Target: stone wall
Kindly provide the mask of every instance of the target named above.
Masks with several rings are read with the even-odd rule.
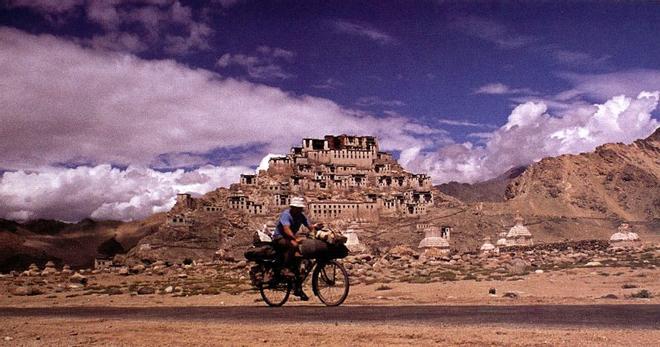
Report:
[[[580,241],[571,241],[539,244],[530,246],[513,246],[501,247],[499,248],[501,253],[511,252],[545,250],[550,251],[556,250],[559,251],[565,251],[571,249],[575,251],[598,250],[606,250],[611,244],[605,240],[582,240]]]

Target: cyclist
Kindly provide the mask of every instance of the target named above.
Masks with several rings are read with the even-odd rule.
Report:
[[[273,234],[273,243],[277,251],[283,255],[283,264],[282,275],[288,277],[295,278],[294,285],[294,295],[299,296],[301,300],[306,301],[310,298],[303,292],[300,276],[298,269],[299,265],[295,258],[295,254],[298,249],[300,241],[296,236],[301,226],[305,226],[311,233],[323,227],[321,223],[310,226],[307,218],[303,212],[306,203],[302,197],[292,197],[289,208],[281,212],[276,228]]]

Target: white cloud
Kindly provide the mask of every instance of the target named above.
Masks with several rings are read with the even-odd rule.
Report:
[[[268,169],[270,159],[273,158],[285,157],[285,155],[281,154],[276,154],[270,153],[268,154],[262,158],[255,172],[257,173],[260,171],[264,170],[264,171]]]
[[[320,89],[336,89],[342,87],[344,84],[342,82],[332,78],[329,78],[319,83],[312,85],[313,88]]]
[[[200,69],[194,70],[170,60],[148,61],[129,55],[93,51],[47,35],[35,36],[11,29],[0,29],[0,74],[5,77],[0,87],[0,102],[3,106],[0,145],[3,150],[0,167],[10,169],[28,168],[73,160],[92,163],[138,164],[148,165],[161,153],[203,153],[218,147],[242,146],[263,143],[263,151],[283,152],[306,136],[321,136],[327,133],[370,133],[391,141],[390,149],[399,148],[410,142],[421,143],[425,140],[415,139],[415,132],[430,130],[423,127],[405,129],[411,123],[405,116],[378,118],[345,109],[326,99],[288,94],[279,89],[232,79],[222,79],[212,72]]]
[[[249,76],[255,79],[265,80],[280,79],[286,79],[294,77],[292,74],[285,72],[281,66],[255,56],[249,56],[241,54],[234,54],[234,55],[227,53],[220,57],[217,62],[217,66],[223,68],[235,65],[244,67]]]
[[[202,167],[193,174],[210,176],[210,180],[197,184],[178,184],[177,180],[192,175],[178,171],[163,173],[143,168],[156,163],[165,152],[170,166],[204,163],[200,155],[218,148],[257,148],[258,154],[288,152],[290,145],[299,145],[302,137],[321,137],[326,134],[370,134],[381,138],[381,147],[386,150],[404,150],[410,147],[424,148],[449,141],[444,132],[414,122],[403,116],[376,117],[359,111],[348,110],[327,99],[290,94],[276,88],[221,77],[211,71],[190,68],[170,60],[146,61],[131,55],[92,50],[48,35],[35,36],[13,29],[1,28],[0,33],[0,104],[4,105],[0,117],[0,168],[20,171],[3,173],[0,183],[1,201],[0,214],[7,217],[58,218],[69,220],[85,217],[131,219],[169,208],[174,193],[180,188],[201,193],[236,180],[244,166]],[[49,167],[55,163],[86,163],[90,166],[71,169]],[[112,169],[105,163],[131,167],[126,170]]]
[[[637,69],[633,70],[599,74],[588,74],[562,73],[558,76],[565,79],[573,84],[573,88],[562,92],[554,97],[556,100],[567,101],[587,97],[599,100],[604,100],[620,94],[631,95],[636,95],[644,90],[657,90],[660,86],[660,70],[655,69]]]
[[[510,92],[510,88],[507,86],[501,83],[492,83],[481,86],[474,92],[477,94],[493,94],[497,95],[502,94],[507,94]]]
[[[471,127],[493,128],[496,128],[496,126],[489,124],[472,122],[464,120],[460,120],[444,119],[441,118],[436,120],[437,123],[442,124],[454,126]]]
[[[99,49],[104,49],[114,51],[141,52],[146,51],[149,47],[138,35],[122,32],[111,32],[104,35],[97,35],[86,42],[93,47]]]
[[[46,1],[40,0],[34,1],[12,0],[9,6],[29,8],[43,15],[51,21],[66,22],[76,18],[79,14],[75,11],[81,6],[84,10],[83,14],[87,20],[100,26],[102,33],[94,35],[91,39],[80,39],[84,43],[96,48],[132,52],[142,52],[149,48],[154,49],[162,49],[166,53],[179,55],[195,51],[209,49],[208,41],[214,31],[211,27],[202,21],[196,20],[191,7],[182,5],[179,1],[165,0],[146,0],[142,1],[124,0],[70,0]]]
[[[394,107],[398,107],[405,106],[405,103],[399,100],[393,99],[395,100],[389,100],[383,99],[377,96],[366,96],[358,98],[355,102],[355,105],[362,107],[379,106]]]
[[[209,26],[203,23],[191,23],[188,28],[189,32],[188,36],[174,35],[167,35],[165,38],[166,45],[164,47],[164,51],[171,54],[180,55],[197,50],[209,50],[210,46],[208,43],[210,35],[214,32]]]
[[[171,172],[160,172],[142,167],[129,167],[123,170],[106,165],[99,165],[94,167],[78,167],[74,169],[47,167],[36,172],[22,171],[4,173],[0,178],[0,200],[4,202],[0,207],[0,218],[18,219],[47,218],[75,221],[88,217],[99,219],[132,220],[146,217],[153,213],[168,211],[174,204],[176,194],[186,192],[202,194],[237,181],[240,174],[252,171],[245,167],[224,167],[204,166],[194,171],[186,172],[179,170]]]
[[[521,94],[532,95],[537,93],[527,88],[512,88],[502,83],[496,82],[498,83],[492,83],[484,85],[478,88],[474,93],[477,94],[503,95],[508,94]]]
[[[228,8],[236,5],[244,1],[245,0],[213,0],[214,3],[218,3],[223,7]]]
[[[520,34],[509,28],[499,23],[489,19],[475,16],[464,16],[457,19],[450,23],[453,28],[471,36],[494,43],[501,49],[513,49],[527,46],[536,41],[534,37]]]
[[[365,23],[352,22],[345,20],[336,20],[331,22],[332,26],[337,32],[366,38],[382,45],[396,43],[396,40],[392,36]]]
[[[61,0],[57,1],[47,0],[9,0],[8,5],[12,7],[25,7],[30,8],[38,12],[46,14],[60,14],[68,12],[81,5],[84,3],[84,0]]]
[[[256,50],[256,55],[251,56],[243,54],[224,54],[217,60],[216,65],[221,68],[225,68],[233,65],[243,67],[251,78],[262,80],[287,79],[295,76],[287,72],[278,64],[283,61],[287,62],[291,62],[295,56],[294,52],[278,48],[273,48],[266,46],[259,46]]]
[[[421,152],[415,158],[407,160],[409,169],[430,173],[436,183],[454,180],[466,182],[479,181],[494,177],[512,167],[527,164],[549,156],[556,156],[561,154],[587,152],[604,143],[615,142],[629,143],[637,139],[648,137],[660,124],[650,116],[657,109],[660,92],[641,92],[637,97],[616,96],[602,104],[598,104],[587,108],[582,106],[564,111],[560,118],[547,113],[547,107],[544,103],[527,102],[516,107],[509,116],[507,123],[500,128],[490,133],[472,134],[483,140],[483,145],[477,146],[469,142],[445,146],[434,152]]]
[[[600,67],[605,66],[612,56],[608,55],[603,55],[599,57],[596,57],[588,53],[563,49],[552,49],[550,53],[554,59],[558,62],[569,66],[586,67]]]
[[[257,51],[264,55],[271,56],[274,58],[280,58],[285,60],[292,61],[296,54],[292,51],[287,50],[275,47],[271,47],[263,45],[257,47]]]

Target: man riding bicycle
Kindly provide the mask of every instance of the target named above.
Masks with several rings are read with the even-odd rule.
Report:
[[[298,269],[298,263],[295,258],[295,254],[298,249],[300,241],[296,236],[301,226],[305,226],[311,233],[323,227],[321,223],[310,226],[307,218],[304,214],[305,203],[303,197],[292,197],[290,204],[290,208],[281,212],[276,228],[273,234],[273,243],[276,249],[283,257],[283,264],[282,275],[289,277],[296,278],[294,291],[294,295],[299,296],[301,300],[305,301],[309,299],[302,289],[302,283],[300,283],[300,276]]]

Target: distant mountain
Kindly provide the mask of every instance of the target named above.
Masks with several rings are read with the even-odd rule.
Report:
[[[66,223],[58,221],[41,219],[22,223],[0,219],[0,272],[27,268],[32,262],[42,266],[49,260],[53,260],[59,266],[66,264],[76,267],[87,267],[92,265],[95,257],[100,253],[106,256],[111,256],[117,253],[121,253],[135,246],[140,239],[155,232],[164,220],[164,214],[156,214],[142,221],[126,223],[117,221],[97,221],[90,219],[85,219],[77,223]]]
[[[612,218],[630,221],[651,221],[660,219],[660,127],[650,136],[627,145],[621,143],[600,145],[594,152],[546,158],[529,166],[523,174],[513,180],[506,188],[506,199],[514,206],[524,206],[528,212],[544,215],[582,216]]]
[[[489,180],[472,184],[465,183],[461,183],[453,181],[435,186],[441,192],[467,203],[478,202],[502,202],[506,200],[506,188],[514,179],[522,174],[525,170],[527,166],[519,166],[509,170],[497,177]]]

